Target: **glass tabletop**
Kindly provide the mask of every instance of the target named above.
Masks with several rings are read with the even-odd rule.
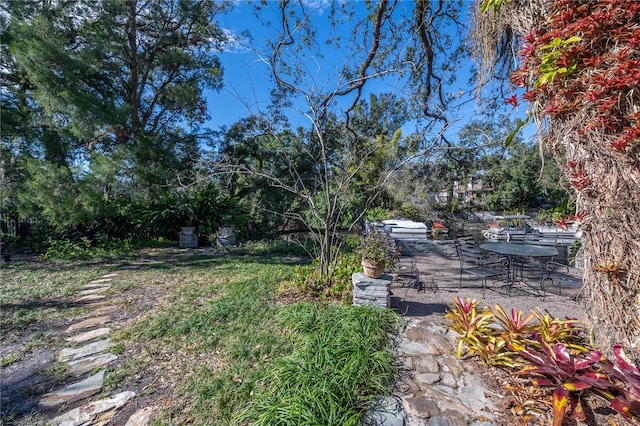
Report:
[[[479,245],[481,249],[495,253],[510,256],[550,257],[557,256],[559,251],[554,247],[528,244],[503,242],[488,242]]]

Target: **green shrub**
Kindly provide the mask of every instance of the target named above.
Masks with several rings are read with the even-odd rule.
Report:
[[[351,303],[352,275],[357,272],[361,271],[362,267],[360,263],[360,256],[355,253],[340,253],[337,262],[331,282],[327,290],[327,295],[332,298],[336,298],[346,303]]]
[[[357,234],[350,234],[345,236],[341,250],[346,253],[351,253],[355,252],[359,244],[360,244],[361,236]]]
[[[48,247],[42,257],[42,259],[48,261],[58,259],[86,259],[90,257],[90,240],[83,238],[77,242],[73,242],[69,240],[55,239],[48,239]]]
[[[533,222],[541,224],[548,224],[553,223],[553,211],[549,209],[543,209],[539,211],[538,211],[534,217],[532,218]]]
[[[65,239],[49,239],[47,248],[41,258],[46,261],[59,260],[85,260],[95,258],[107,257],[131,253],[133,248],[130,242],[117,240],[105,237],[100,237],[97,241],[92,241],[86,237],[82,237],[77,241],[73,241]]]
[[[379,206],[377,206],[368,210],[365,216],[367,220],[374,221],[380,221],[385,220],[390,218],[390,210]]]
[[[235,226],[238,237],[242,238],[246,232],[248,216],[242,212],[236,199],[221,195],[211,184],[204,187],[191,190],[185,193],[167,192],[155,198],[152,203],[142,202],[137,202],[121,199],[111,200],[103,206],[100,213],[94,222],[94,232],[99,232],[111,237],[132,240],[159,238],[176,239],[182,226],[196,226],[199,237],[204,240],[223,226]]]
[[[356,253],[349,253],[341,252],[338,256],[331,278],[327,281],[319,278],[320,273],[318,263],[319,262],[315,261],[308,265],[300,265],[296,266],[295,271],[290,281],[282,284],[279,290],[281,294],[296,295],[303,298],[306,297],[337,300],[347,304],[351,304],[351,294],[352,274],[361,271],[360,258]]]

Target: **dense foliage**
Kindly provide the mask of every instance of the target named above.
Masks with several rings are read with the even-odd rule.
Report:
[[[133,231],[134,224],[144,228],[140,217],[128,217],[141,206],[152,209],[158,198],[179,196],[182,187],[194,183],[200,151],[201,124],[208,114],[202,98],[204,90],[221,89],[222,68],[215,53],[226,38],[214,21],[225,6],[206,0],[141,2],[135,1],[81,1],[72,2],[5,2],[2,7],[2,48],[3,55],[1,152],[3,189],[0,204],[4,219],[39,222],[57,232],[90,235],[101,223],[129,229],[104,229],[106,233],[127,238],[135,234],[151,234],[150,228]],[[127,226],[117,222],[133,222]]]
[[[498,209],[521,208],[556,202],[553,178],[533,179],[538,169],[533,147],[516,144],[504,151],[499,139],[510,127],[505,123],[472,122],[456,138],[445,132],[463,108],[465,93],[457,87],[458,58],[466,54],[462,41],[461,2],[418,2],[401,6],[398,2],[333,3],[325,7],[332,13],[312,17],[304,1],[279,3],[270,9],[256,2],[254,11],[263,17],[276,10],[278,19],[264,23],[273,36],[250,47],[268,63],[274,90],[271,106],[214,132],[203,127],[208,118],[205,94],[223,87],[221,55],[228,43],[239,41],[219,25],[219,16],[232,8],[231,3],[208,0],[163,0],[157,1],[81,0],[72,2],[8,2],[1,6],[3,60],[2,103],[0,220],[5,243],[10,224],[31,223],[31,235],[70,239],[56,246],[59,252],[82,252],[87,246],[108,248],[115,240],[175,239],[180,226],[195,225],[205,244],[221,225],[235,226],[238,238],[308,237],[314,244],[306,247],[318,261],[319,278],[332,288],[332,274],[341,269],[340,248],[346,235],[360,226],[369,208],[395,212],[423,221],[438,192],[453,192],[454,181],[464,185],[477,172],[484,172],[491,189],[482,207]],[[327,45],[335,47],[336,58],[327,58],[331,74],[316,73],[308,67],[308,58],[320,58]],[[291,128],[289,114],[303,115],[309,127]],[[376,93],[376,87],[388,87],[393,93]],[[44,238],[35,249],[45,249],[49,238]],[[404,134],[414,124],[417,133]],[[395,83],[374,87],[371,82]]]

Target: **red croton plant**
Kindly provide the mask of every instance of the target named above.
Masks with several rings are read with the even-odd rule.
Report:
[[[522,98],[528,102],[530,116],[542,124],[543,143],[564,164],[566,181],[575,190],[583,234],[585,266],[584,304],[591,321],[595,322],[596,337],[603,346],[610,347],[609,343],[622,342],[629,347],[640,347],[640,43],[640,2],[615,0],[560,0],[525,2],[518,0],[487,0],[482,3],[491,15],[488,3],[494,6],[495,19],[500,19],[496,8],[511,7],[515,14],[534,3],[541,12],[520,39],[519,66],[511,75],[511,83],[525,90]],[[504,102],[517,106],[520,99],[511,97]]]

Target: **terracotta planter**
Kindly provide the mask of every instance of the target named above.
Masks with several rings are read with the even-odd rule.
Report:
[[[374,278],[376,279],[381,277],[384,270],[384,266],[377,265],[369,262],[368,260],[364,259],[363,259],[361,263],[363,267],[364,273],[367,277]]]

